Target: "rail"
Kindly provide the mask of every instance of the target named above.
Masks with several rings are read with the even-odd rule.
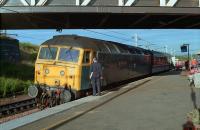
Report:
[[[1,105],[0,108],[0,118],[8,116],[19,113],[24,112],[24,111],[36,108],[36,103],[35,98],[30,98],[32,99],[21,100],[23,101],[16,102],[9,104]]]

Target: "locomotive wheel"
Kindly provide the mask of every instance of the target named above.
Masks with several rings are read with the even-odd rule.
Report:
[[[48,98],[46,93],[44,93],[41,97],[41,109],[43,109],[48,106]]]
[[[56,98],[54,97],[50,98],[49,99],[49,107],[53,107],[56,106]]]
[[[62,102],[65,103],[70,101],[72,97],[71,92],[68,90],[64,90],[63,92],[62,90],[61,96]]]

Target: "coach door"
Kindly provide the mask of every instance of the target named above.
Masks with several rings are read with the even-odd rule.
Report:
[[[82,65],[81,80],[81,90],[89,89],[90,85],[89,86],[90,82],[89,75],[90,70],[90,66],[92,62],[92,51],[88,49],[89,50],[84,50],[83,55]]]

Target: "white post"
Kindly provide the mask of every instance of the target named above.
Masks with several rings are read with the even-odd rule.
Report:
[[[76,6],[79,6],[80,4],[80,0],[76,0]]]
[[[84,0],[81,5],[82,6],[87,6],[90,2],[92,0]]]
[[[35,0],[31,0],[31,6],[34,6],[35,4]]]
[[[4,3],[6,1],[4,0],[0,0],[0,5]]]
[[[118,6],[124,6],[124,0],[118,0]]]
[[[49,0],[41,0],[35,5],[38,6],[42,6]]]
[[[128,0],[125,4],[125,1],[123,0],[118,0],[118,6],[129,6],[133,5],[136,1],[137,0]]]
[[[26,0],[21,0],[21,3],[25,6],[29,6],[29,5]]]
[[[166,0],[160,0],[160,6],[165,6],[172,7],[179,1],[177,0],[169,0],[167,3]]]
[[[173,55],[173,49],[171,47],[170,51],[170,54]]]
[[[166,6],[166,0],[160,0],[160,6]]]
[[[92,1],[90,0],[83,0],[82,4],[80,0],[76,0],[76,6],[86,6]]]
[[[174,48],[173,53],[175,58],[175,52],[176,52]]]
[[[199,1],[199,8],[200,6],[200,0]]]
[[[136,0],[128,0],[125,4],[125,6],[130,6],[136,2]]]
[[[165,51],[167,54],[168,50],[167,45],[165,45]]]
[[[134,37],[135,39],[135,45],[137,48],[138,44],[138,35],[136,33]]]

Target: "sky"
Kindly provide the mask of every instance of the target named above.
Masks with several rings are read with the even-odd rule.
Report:
[[[193,54],[199,51],[200,51],[200,29],[65,29],[61,31],[63,32],[57,32],[57,31],[52,29],[52,30],[48,29],[50,30],[7,30],[8,35],[9,34],[15,34],[10,36],[17,38],[20,42],[29,42],[38,45],[42,44],[45,41],[51,38],[55,35],[61,35],[72,34],[90,37],[98,39],[113,41],[125,44],[132,45],[136,46],[136,42],[134,37],[137,35],[138,39],[137,45],[143,48],[146,48],[164,52],[165,50],[169,53],[174,53],[174,51],[176,55],[181,55],[186,53],[180,53],[180,46],[184,44],[190,44],[190,50]]]

